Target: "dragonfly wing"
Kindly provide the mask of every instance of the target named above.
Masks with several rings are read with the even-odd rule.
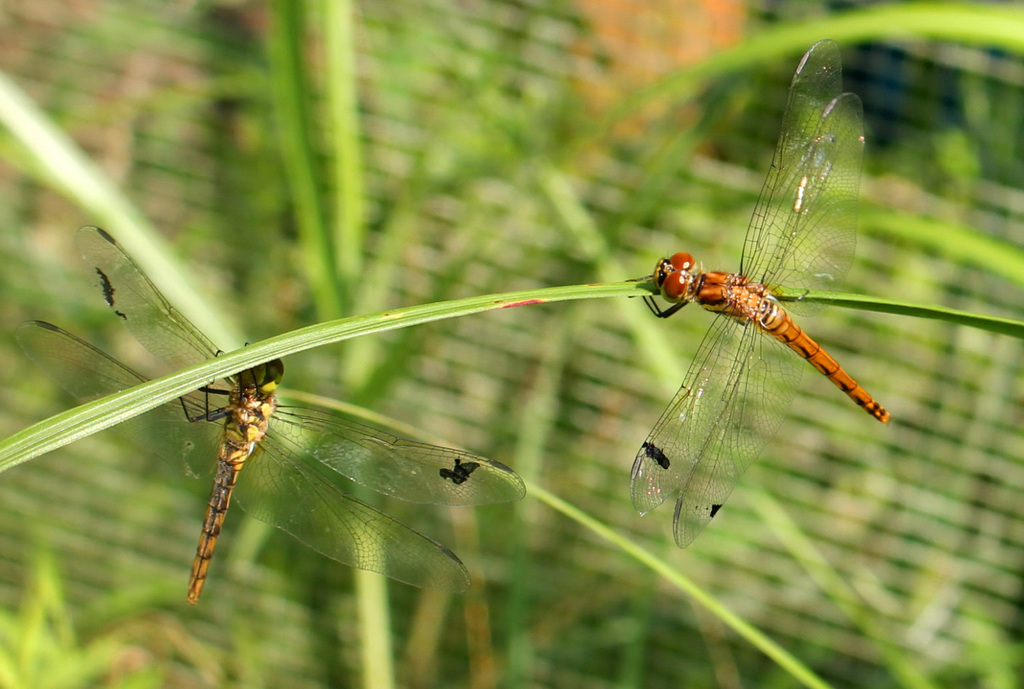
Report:
[[[692,476],[695,466],[702,461],[701,451],[717,417],[722,413],[722,406],[729,401],[722,398],[724,382],[734,372],[730,353],[735,355],[741,344],[751,345],[739,337],[745,332],[740,324],[724,316],[715,319],[697,351],[680,388],[652,430],[637,455],[632,470],[631,493],[634,506],[640,514],[645,514],[684,489]]]
[[[76,241],[84,262],[89,266],[106,302],[138,341],[155,356],[174,368],[183,368],[215,356],[219,350],[178,309],[174,309],[145,274],[111,236],[98,227],[86,226],[77,231]]]
[[[412,502],[452,505],[471,505],[518,501],[526,494],[522,478],[504,464],[466,452],[403,439],[379,429],[310,409],[280,407],[272,417],[273,431],[278,441],[292,455],[318,462],[360,484],[380,493]]]
[[[144,377],[91,345],[55,325],[41,321],[28,321],[16,329],[16,338],[28,357],[71,395],[82,402],[122,391],[146,381]],[[221,432],[221,424],[188,422],[188,416],[195,418],[204,413],[200,395],[193,395],[117,424],[118,428],[141,447],[155,451],[174,466],[193,476],[208,473],[216,454],[217,440]]]
[[[309,547],[336,561],[358,568],[373,571],[420,588],[448,592],[465,591],[470,585],[469,575],[463,564],[449,549],[382,512],[335,487],[313,465],[305,466],[289,454],[287,448],[269,435],[261,443],[262,452],[250,459],[240,476],[236,499],[242,508],[252,516],[287,532]]]
[[[744,246],[740,272],[756,282],[798,289],[836,290],[841,287],[854,256],[860,172],[864,145],[861,103],[854,93],[841,94],[841,58],[836,42],[828,40],[815,44],[804,57],[793,78],[776,152],[753,214]],[[795,311],[811,311],[809,304]]]
[[[777,432],[786,415],[805,366],[804,362],[776,340],[763,334],[752,323],[739,328],[742,332],[733,353],[737,355],[729,375],[715,395],[719,397],[721,412],[707,431],[699,451],[700,459],[676,503],[673,524],[675,540],[680,547],[685,547],[693,541],[724,504],[736,483]]]
[[[641,513],[651,509],[670,497],[677,497],[673,526],[675,539],[680,548],[689,545],[721,508],[739,479],[780,427],[802,373],[802,360],[772,338],[766,336],[754,326],[719,315],[705,337],[680,390],[638,453],[633,471],[632,491],[634,504]]]

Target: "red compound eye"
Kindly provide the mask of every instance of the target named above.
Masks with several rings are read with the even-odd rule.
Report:
[[[679,252],[670,257],[670,262],[676,270],[689,270],[694,264],[694,259],[691,254],[684,252]]]
[[[668,301],[677,302],[683,299],[690,276],[684,272],[674,272],[667,275],[661,286],[661,292],[663,297]]]

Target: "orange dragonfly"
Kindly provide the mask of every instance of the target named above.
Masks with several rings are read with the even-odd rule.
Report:
[[[666,319],[692,301],[718,315],[702,342],[680,388],[638,452],[631,473],[631,500],[640,514],[646,514],[670,497],[677,497],[673,523],[675,541],[681,547],[688,546],[719,511],[739,479],[780,426],[804,368],[791,349],[829,379],[863,409],[884,424],[891,415],[791,319],[778,300],[777,286],[809,290],[838,290],[852,261],[855,244],[858,187],[864,141],[861,104],[857,94],[841,93],[841,63],[838,45],[830,39],[817,42],[804,56],[794,73],[775,155],[750,221],[738,273],[705,272],[687,252],[659,260],[649,280],[672,306],[662,310],[651,296],[644,299],[655,315]],[[797,301],[786,305],[795,313],[808,315],[821,306]]]
[[[278,359],[251,368],[119,425],[134,439],[193,476],[205,475],[215,465],[215,474],[188,587],[187,602],[195,604],[200,598],[217,541],[237,484],[239,505],[252,516],[288,532],[304,544],[337,561],[430,590],[460,592],[470,587],[469,574],[462,562],[443,545],[337,487],[351,481],[388,496],[412,502],[445,505],[471,505],[517,501],[526,493],[522,479],[505,464],[465,452],[403,439],[382,430],[316,410],[278,404],[276,394],[285,369]],[[184,367],[215,356],[221,351],[171,304],[113,238],[98,227],[83,227],[76,236],[79,250],[96,279],[106,303],[143,346],[172,367]],[[41,320],[21,324],[15,336],[30,358],[75,397],[85,400],[127,389],[146,381],[141,375],[61,328]]]

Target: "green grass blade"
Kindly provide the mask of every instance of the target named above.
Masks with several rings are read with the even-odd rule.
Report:
[[[364,240],[363,206],[365,193],[363,176],[356,75],[356,44],[353,25],[354,5],[347,0],[322,0],[319,6],[322,21],[325,56],[324,65],[325,70],[326,126],[330,148],[329,174],[333,179],[335,193],[332,197],[334,207],[332,212],[335,241],[335,260],[343,290],[343,299],[348,307],[353,300],[352,292],[356,287],[363,272]]]
[[[285,172],[290,186],[308,280],[317,306],[317,312],[327,317],[341,314],[339,286],[336,279],[333,244],[326,223],[325,201],[317,159],[311,98],[312,89],[303,60],[306,30],[303,5],[289,0],[278,0],[271,4],[273,17],[269,34],[268,56],[270,60],[274,102],[278,118],[278,131]]]

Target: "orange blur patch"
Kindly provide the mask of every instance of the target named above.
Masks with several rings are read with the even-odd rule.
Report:
[[[631,94],[681,68],[701,62],[711,55],[740,42],[745,35],[749,10],[746,4],[735,0],[691,0],[687,3],[676,0],[651,0],[639,3],[634,0],[575,0],[591,31],[590,35],[575,46],[575,52],[590,63],[587,68],[593,71],[580,78],[578,87],[589,104],[588,111],[599,114]],[[675,102],[658,102],[649,104],[626,123],[620,133],[633,136],[642,134],[644,123],[678,107]]]

